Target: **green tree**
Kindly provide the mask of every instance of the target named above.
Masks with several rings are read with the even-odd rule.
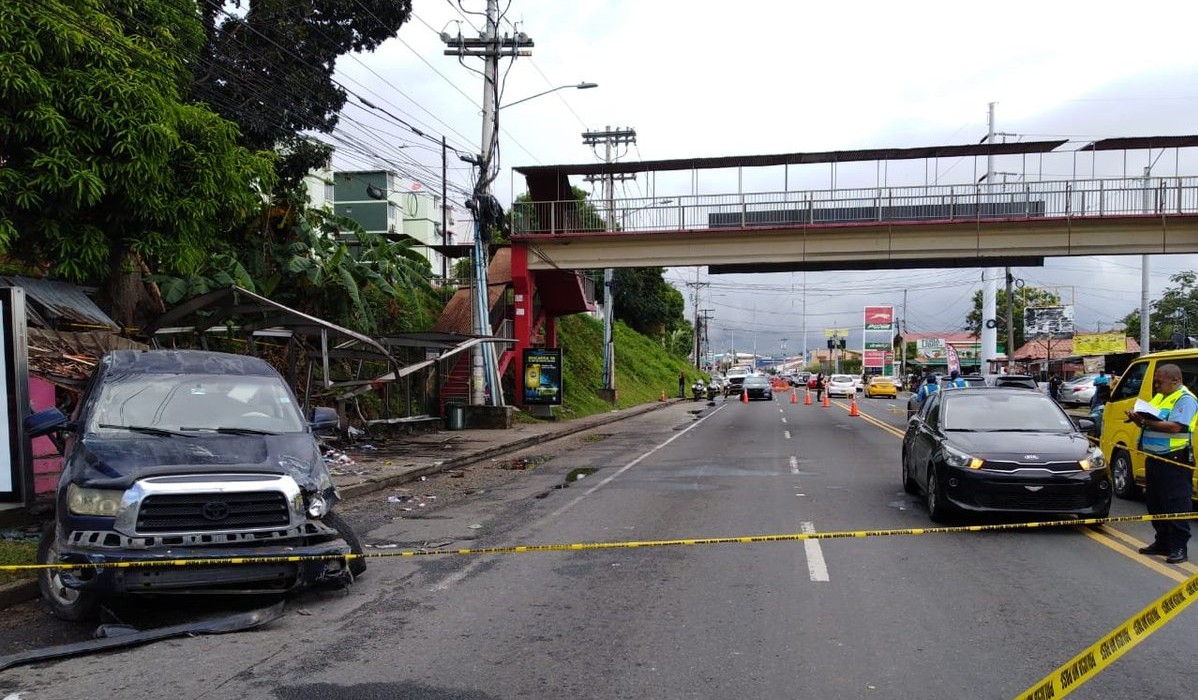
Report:
[[[1183,342],[1186,337],[1198,336],[1198,273],[1191,271],[1183,271],[1170,276],[1171,286],[1166,288],[1160,298],[1150,302],[1150,320],[1149,337],[1161,342]],[[1126,326],[1126,335],[1136,338],[1140,337],[1142,324],[1140,310],[1136,309],[1127,314],[1122,321]]]
[[[1024,310],[1031,307],[1060,305],[1060,300],[1058,296],[1044,289],[1026,287],[1016,291],[1013,297],[1014,347],[1007,350],[1009,355],[1020,348],[1026,341],[1024,334]],[[997,333],[998,343],[1005,344],[1007,336],[1007,295],[1005,289],[999,289],[996,297]],[[983,292],[979,290],[973,296],[973,308],[966,318],[964,329],[977,336],[981,336]]]
[[[191,83],[191,66],[203,46],[204,36],[193,0],[47,0],[43,2],[0,2],[0,253],[76,281],[104,281],[114,319],[125,324],[137,323],[145,312],[141,274],[143,263],[186,274],[204,265],[225,231],[261,207],[261,193],[274,186],[272,156],[239,147],[237,125],[186,99]]]
[[[278,172],[284,183],[297,184],[309,170],[329,160],[329,147],[298,136],[307,131],[331,133],[348,96],[333,79],[337,57],[350,51],[371,51],[393,36],[411,16],[411,0],[239,0],[233,13],[227,0],[197,0],[202,30],[202,50],[192,63],[194,70],[191,97],[241,125],[241,143],[250,148],[285,152]]]
[[[663,279],[664,267],[646,268],[621,268],[614,271],[614,307],[615,317],[623,321],[638,333],[661,339],[670,331],[687,322],[683,319],[684,301],[682,293]]]

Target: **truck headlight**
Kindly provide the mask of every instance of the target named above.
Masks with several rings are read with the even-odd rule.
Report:
[[[317,494],[310,497],[308,504],[307,513],[309,517],[317,519],[321,518],[328,510],[328,504],[321,495]]]
[[[119,490],[110,490],[81,487],[74,484],[69,484],[67,492],[68,508],[73,514],[111,517],[115,517],[120,507],[124,492]]]

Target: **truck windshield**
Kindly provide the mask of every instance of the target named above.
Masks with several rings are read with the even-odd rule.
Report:
[[[306,425],[285,384],[279,378],[266,376],[188,375],[147,375],[112,377],[101,389],[89,421],[88,431],[112,431],[150,428],[168,431],[191,430],[215,430],[231,426],[264,433],[287,433],[302,432]]]

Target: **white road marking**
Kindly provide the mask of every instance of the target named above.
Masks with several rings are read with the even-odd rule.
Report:
[[[787,419],[784,417],[782,418],[781,419],[782,423],[787,423]]]
[[[784,438],[787,439],[791,439],[791,434],[789,430],[785,430],[787,431],[784,431]]]
[[[789,464],[791,469],[791,473],[796,475],[799,473],[797,457],[793,455],[789,457]]]
[[[819,582],[828,582],[830,579],[825,561],[818,540],[804,540],[804,546],[807,559],[810,580]],[[816,531],[812,522],[803,522],[801,528],[803,533],[813,535]]]
[[[696,421],[664,442],[650,449],[589,489],[546,516],[542,518],[542,522],[555,518],[642,461],[647,457],[681,437],[726,406],[726,403],[714,409],[711,413]],[[464,579],[487,560],[483,558],[477,558],[461,570],[447,577],[442,581],[431,588],[432,591],[445,591],[452,585]]]

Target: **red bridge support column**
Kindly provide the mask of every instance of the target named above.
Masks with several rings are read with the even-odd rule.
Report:
[[[523,350],[532,346],[534,317],[533,297],[535,288],[531,273],[528,267],[528,249],[523,242],[513,241],[511,245],[511,268],[514,303],[514,330],[516,341],[514,349],[515,353],[513,360],[515,393],[514,404],[523,407],[524,377]]]

